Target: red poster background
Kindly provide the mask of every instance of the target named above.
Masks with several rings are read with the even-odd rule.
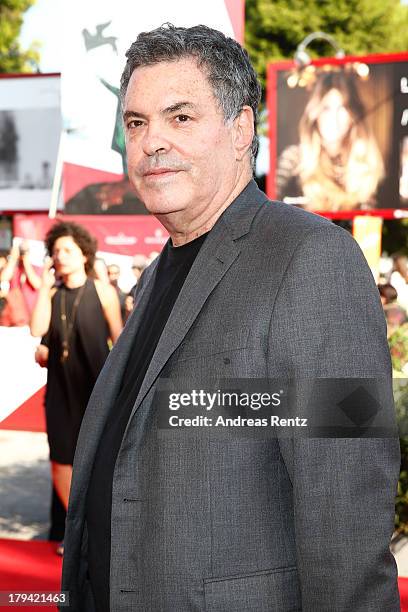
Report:
[[[153,251],[160,252],[168,238],[168,233],[155,217],[140,215],[118,215],[114,216],[106,215],[92,215],[68,216],[60,215],[55,219],[51,219],[45,214],[32,215],[16,214],[13,220],[15,236],[32,240],[43,240],[48,229],[58,220],[74,221],[84,226],[98,241],[98,250],[108,252],[131,256],[137,254],[148,255]]]

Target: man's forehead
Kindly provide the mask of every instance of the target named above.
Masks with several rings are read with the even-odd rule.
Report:
[[[164,114],[178,111],[197,110],[211,107],[211,101],[218,107],[218,103],[207,75],[206,71],[199,67],[195,58],[188,57],[175,61],[165,61],[146,66],[142,66],[135,69],[132,74],[129,82],[125,98],[124,111],[124,116],[130,113],[137,114],[146,114],[147,110]]]
[[[204,77],[206,74],[205,66],[200,63],[197,58],[191,55],[184,56],[154,61],[152,63],[142,64],[134,68],[133,73],[139,73],[153,69],[162,69],[166,71],[171,71],[173,67],[176,72],[178,72],[184,68],[188,71],[199,71]]]
[[[154,89],[161,90],[162,94],[167,93],[165,88],[171,88],[177,91],[183,92],[184,91],[193,93],[197,91],[197,87],[202,90],[212,90],[209,81],[207,72],[204,67],[199,66],[196,59],[192,57],[185,57],[172,61],[163,61],[135,68],[130,78],[128,88],[128,93],[131,93],[139,88],[148,88],[150,91]]]

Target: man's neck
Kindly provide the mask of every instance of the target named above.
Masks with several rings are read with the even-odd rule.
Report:
[[[224,198],[222,203],[214,208],[213,206],[208,206],[201,215],[192,221],[177,220],[171,215],[156,215],[158,219],[167,230],[171,237],[173,246],[181,246],[197,238],[207,232],[210,231],[222,214],[239,195],[249,183],[252,178],[252,173],[245,173]]]

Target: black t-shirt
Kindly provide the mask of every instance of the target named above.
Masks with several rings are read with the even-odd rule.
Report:
[[[125,429],[142,383],[161,335],[189,271],[207,235],[207,233],[181,247],[173,247],[170,241],[166,244],[159,261],[153,290],[134,341],[125,370],[118,396],[110,412],[102,434],[96,454],[87,497],[86,514],[88,529],[88,558],[90,579],[98,612],[109,612],[109,593],[112,485],[115,464]]]

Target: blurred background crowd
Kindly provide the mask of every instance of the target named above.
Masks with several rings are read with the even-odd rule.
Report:
[[[29,241],[17,241],[9,251],[0,251],[0,325],[8,327],[29,325],[31,314],[37,299],[38,291],[41,285],[41,270],[33,265],[30,260]],[[129,286],[128,277],[117,263],[110,263],[101,257],[95,257],[94,266],[89,272],[90,276],[114,287],[118,295],[120,303],[123,322],[125,323],[127,318],[133,307],[133,293],[142,272],[158,255],[157,251],[152,251],[149,256],[138,254],[134,255],[129,267],[134,277],[134,283]]]

